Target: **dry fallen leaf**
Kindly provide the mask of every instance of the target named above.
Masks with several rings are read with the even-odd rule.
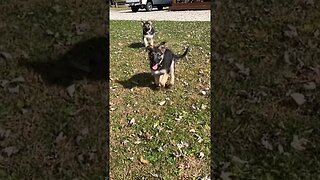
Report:
[[[245,67],[244,64],[240,63],[235,63],[235,65],[238,69],[240,74],[242,74],[248,76],[250,75],[250,69]]]
[[[7,147],[3,149],[2,148],[2,152],[8,156],[9,157],[10,157],[15,154],[19,152],[19,149],[15,146],[11,146]]]
[[[85,136],[89,134],[89,129],[86,127],[84,128],[80,131],[81,135]]]
[[[235,112],[237,115],[241,115],[245,110],[243,107],[242,109],[240,109]]]
[[[76,27],[76,33],[77,35],[81,35],[85,33],[84,32],[89,30],[90,28],[90,26],[88,24],[84,23],[75,25]]]
[[[158,178],[159,178],[159,175],[156,173],[151,173],[150,172],[151,176]]]
[[[61,11],[61,6],[57,5],[53,6],[52,8],[56,13],[60,13]]]
[[[8,88],[8,90],[11,94],[12,93],[18,94],[19,92],[19,85],[17,85],[17,86],[12,88]]]
[[[135,118],[133,118],[129,121],[129,125],[131,125],[131,126],[135,124]]]
[[[84,154],[80,154],[79,156],[78,154],[78,161],[82,163],[85,161],[85,155]]]
[[[21,108],[22,115],[23,114],[25,114],[29,112],[29,109],[27,108]]]
[[[269,150],[273,150],[273,147],[269,141],[268,141],[266,136],[264,136],[261,138],[261,142],[264,147]]]
[[[23,82],[26,80],[21,76],[18,77],[13,79],[12,78],[11,82]]]
[[[154,137],[148,132],[145,132],[147,133],[143,133],[145,134],[143,135],[146,140],[150,140]]]
[[[201,105],[201,109],[205,110],[206,108],[207,110],[207,105],[203,104]]]
[[[223,180],[232,180],[230,176],[232,176],[232,173],[228,172],[226,172],[222,171],[220,175],[220,178]]]
[[[245,164],[249,162],[244,160],[243,160],[238,157],[234,156],[232,158],[232,162],[239,164]]]
[[[67,87],[67,91],[70,97],[73,97],[75,90],[75,84],[73,84]]]
[[[6,59],[4,60],[9,60],[13,59],[12,55],[10,53],[4,52],[0,52],[0,57]]]
[[[202,159],[203,157],[204,159],[204,154],[205,153],[201,152],[198,154],[198,158]]]
[[[280,143],[278,146],[278,150],[281,155],[284,151],[283,147]]]
[[[290,145],[296,150],[300,151],[305,150],[305,147],[304,147],[308,142],[308,140],[304,138],[300,138],[300,140],[296,134],[295,136],[294,134],[293,139]]]
[[[185,142],[181,141],[181,142],[177,144],[178,149],[180,149],[185,147],[189,147],[189,144]]]
[[[308,90],[312,90],[316,89],[316,84],[313,82],[308,82],[303,85],[304,87],[304,89]]]
[[[166,103],[166,101],[162,101],[158,104],[162,106]]]
[[[288,51],[285,51],[284,56],[284,61],[289,65],[293,64],[291,63]]]
[[[130,141],[126,140],[123,140],[121,143],[121,144],[126,145],[128,145],[126,144]]]
[[[307,0],[304,2],[308,5],[309,5],[313,6],[314,4],[314,0]]]
[[[158,152],[163,152],[163,146],[162,148],[161,146],[157,148]]]
[[[140,162],[144,164],[149,164],[149,161],[144,159],[141,155],[140,160]]]
[[[305,103],[306,101],[305,96],[303,94],[299,93],[291,93],[290,95],[298,105],[301,105]]]
[[[92,162],[96,162],[98,159],[97,153],[95,152],[92,152],[88,153],[89,158],[87,159]]]
[[[316,38],[320,35],[320,31],[317,29],[314,33],[314,37]]]
[[[0,80],[1,85],[3,88],[10,82],[8,80]]]
[[[60,132],[55,141],[57,143],[58,143],[65,139],[65,137],[63,133],[64,132]]]
[[[51,36],[54,35],[54,32],[48,29],[46,30],[46,34]]]
[[[200,180],[211,180],[210,176],[209,175],[205,175],[207,176],[201,178]]]
[[[77,136],[75,141],[77,145],[80,145],[80,143],[83,138],[81,135],[79,135]]]
[[[284,31],[284,35],[291,38],[299,35],[298,34],[296,27],[292,26],[293,25],[288,25],[288,28],[291,30]]]
[[[2,129],[0,126],[0,139],[1,139],[9,137],[9,136],[11,132],[12,131],[8,130]]]

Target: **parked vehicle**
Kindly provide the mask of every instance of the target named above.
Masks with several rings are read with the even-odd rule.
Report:
[[[167,7],[172,5],[172,0],[126,0],[126,4],[131,8],[132,12],[136,12],[140,9],[146,9],[146,11],[153,11],[151,10],[155,7],[157,7],[158,10],[162,10],[164,8],[162,7]]]
[[[109,3],[110,1],[110,5],[116,5],[114,6],[121,5],[125,5],[126,4],[126,0],[110,0]]]

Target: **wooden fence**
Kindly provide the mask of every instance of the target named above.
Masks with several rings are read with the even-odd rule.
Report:
[[[170,6],[169,10],[173,11],[182,10],[210,10],[211,8],[211,1],[209,0],[173,0],[172,5],[173,6]]]

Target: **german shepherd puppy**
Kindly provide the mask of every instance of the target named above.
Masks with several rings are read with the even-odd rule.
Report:
[[[154,45],[154,41],[155,29],[153,26],[151,21],[142,21],[143,35],[143,39],[145,47],[150,46],[148,45],[152,46]]]
[[[179,55],[174,54],[172,51],[165,46],[165,42],[161,42],[159,46],[155,47],[149,46],[147,47],[148,55],[148,56],[150,63],[151,74],[154,76],[155,80],[155,84],[156,88],[164,87],[168,87],[169,88],[174,85],[174,78],[175,64],[178,59],[184,58],[187,54],[189,50],[189,47],[187,47],[183,54]],[[168,79],[169,75],[170,73],[170,77],[171,77],[169,86],[165,86]]]

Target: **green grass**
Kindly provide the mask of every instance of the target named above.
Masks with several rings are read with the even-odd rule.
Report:
[[[152,80],[148,63],[147,56],[142,44],[142,29],[139,21],[110,21],[110,79],[110,99],[111,107],[116,109],[110,112],[110,163],[111,179],[131,179],[138,178],[153,179],[152,173],[157,175],[162,179],[177,179],[203,177],[209,174],[210,150],[210,106],[209,102],[210,96],[200,94],[201,90],[210,87],[210,22],[183,22],[153,21],[158,35],[154,36],[156,44],[166,40],[168,47],[177,53],[181,53],[188,44],[191,48],[188,61],[184,59],[177,63],[176,76],[176,84],[172,89],[155,91],[148,87]],[[183,147],[181,153],[176,145],[182,142],[188,143],[189,147]],[[139,85],[128,88],[122,85],[133,84],[134,80]],[[139,161],[141,156],[150,163],[144,164]],[[205,155],[203,159],[197,157],[201,151]],[[166,104],[161,107],[158,103],[165,100]],[[135,124],[131,125],[128,123],[134,118]],[[206,109],[201,109],[201,105],[207,105]],[[189,169],[182,165],[189,165]]]
[[[106,106],[107,97],[105,79],[91,78],[77,68],[72,68],[72,64],[88,66],[89,60],[100,62],[104,61],[105,53],[107,48],[107,39],[102,43],[105,32],[107,5],[99,1],[85,2],[74,2],[61,0],[44,2],[33,0],[27,2],[15,0],[8,2],[0,1],[0,29],[1,37],[0,52],[6,52],[12,56],[0,57],[0,77],[2,83],[8,81],[7,85],[0,86],[0,126],[1,130],[0,141],[0,179],[45,179],[49,177],[55,179],[101,179],[106,176],[107,145],[106,140],[106,121],[107,117]],[[66,87],[74,83],[76,87],[73,97],[68,96]],[[24,81],[20,82],[11,81],[18,77],[23,77]],[[100,47],[93,51],[87,48],[91,46]],[[11,88],[20,87],[16,94]],[[8,136],[2,134],[4,132],[10,132]],[[5,152],[9,148],[9,154]],[[18,149],[18,152],[11,150]],[[92,66],[87,67],[92,70]],[[59,136],[63,132],[63,137]]]
[[[214,24],[215,32],[217,36],[213,36],[214,51],[213,62],[213,111],[214,115],[213,122],[213,131],[214,135],[213,144],[213,171],[216,179],[224,172],[236,179],[319,179],[319,132],[318,128],[320,124],[319,107],[320,100],[319,87],[319,74],[315,71],[319,70],[319,51],[311,44],[318,44],[320,36],[315,36],[315,32],[320,28],[319,21],[315,18],[319,16],[319,2],[315,2],[313,6],[289,1],[277,2],[263,2],[237,3],[232,1],[228,3],[221,3],[221,7],[213,17],[218,17]],[[290,96],[290,91],[300,93],[305,96],[306,102],[299,106]],[[250,69],[249,75],[244,75],[235,64],[239,63]],[[292,25],[297,31],[297,36],[290,37],[285,34],[291,31],[288,25]],[[305,89],[304,84],[308,82],[313,82],[317,85],[315,89]],[[291,64],[286,62],[285,52],[288,53]],[[299,150],[294,144],[299,144],[306,149]],[[299,140],[294,142],[294,136],[298,136]],[[303,144],[303,139],[307,140],[307,144]]]

